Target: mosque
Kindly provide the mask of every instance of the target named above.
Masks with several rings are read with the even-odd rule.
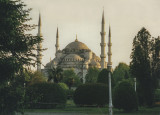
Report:
[[[100,45],[101,49],[101,53],[100,57],[95,54],[92,50],[87,47],[87,45],[81,42],[77,39],[77,35],[75,40],[67,45],[64,49],[60,50],[59,45],[59,36],[58,29],[57,27],[56,39],[55,50],[56,48],[55,58],[49,62],[45,65],[44,69],[41,69],[41,60],[42,58],[41,51],[37,50],[37,71],[41,71],[42,72],[46,75],[48,69],[50,69],[58,67],[62,68],[64,70],[71,69],[73,68],[76,74],[85,82],[85,76],[89,67],[96,67],[100,69],[105,69],[103,68],[111,67],[112,64],[111,59],[112,54],[111,51],[111,45],[112,47],[111,38],[111,30],[109,26],[108,44],[108,64],[106,61],[106,51],[105,34],[106,36],[105,27],[105,23],[104,12],[103,10],[102,19],[101,31],[100,33],[101,37],[101,41]],[[41,16],[39,16],[38,31],[38,36],[42,37],[41,30]],[[37,49],[41,49],[42,48],[42,44],[40,42],[37,46]]]

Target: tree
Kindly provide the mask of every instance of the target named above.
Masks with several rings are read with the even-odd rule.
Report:
[[[159,84],[158,83],[159,80],[157,79],[160,79],[160,37],[157,38],[156,37],[153,41],[152,39],[152,50],[151,48],[152,54],[152,66],[151,64],[152,70],[152,75],[155,89],[156,88],[157,88]]]
[[[116,66],[115,70],[113,72],[113,76],[116,83],[123,80],[124,79],[126,79],[130,77],[129,69],[130,69],[128,65],[125,63],[121,62],[117,65],[119,66]]]
[[[76,87],[80,85],[81,83],[80,79],[79,78],[75,73],[73,69],[69,69],[71,70],[64,70],[63,75],[64,76],[62,81],[68,85],[69,89],[73,86],[77,86]]]
[[[26,9],[25,7],[26,5],[20,0],[1,0],[0,3],[0,55],[0,91],[3,91],[1,92],[0,92],[2,100],[1,99],[0,106],[0,114],[6,115],[11,114],[12,114],[16,111],[20,110],[22,108],[23,96],[23,88],[22,84],[24,83],[13,85],[16,83],[17,77],[18,79],[25,76],[22,75],[23,71],[26,66],[35,65],[36,54],[35,53],[37,43],[41,42],[42,38],[29,34],[29,30],[30,31],[36,27],[34,25],[30,25],[29,26],[28,21],[32,20],[29,17],[29,13],[31,9]],[[7,103],[7,101],[1,101],[5,98],[6,94],[10,94],[15,91],[17,91],[16,96],[21,98],[14,99],[15,103]],[[13,95],[9,95],[8,100],[10,100],[11,99]],[[14,106],[14,108],[12,109],[8,108],[8,106]],[[1,93],[6,89],[8,89],[5,93]],[[10,83],[10,85],[7,84]]]
[[[125,71],[124,78],[125,79],[129,79],[130,77],[129,72]]]
[[[108,84],[108,77],[109,71],[106,69],[105,69],[101,70],[101,71],[98,75],[97,83],[101,83]]]
[[[113,104],[115,108],[122,109],[128,112],[135,110],[139,109],[138,108],[138,102],[136,93],[133,87],[129,81],[125,80],[123,81],[122,81],[116,85],[115,89],[114,87],[113,100]]]
[[[98,76],[99,72],[100,72],[98,68],[94,67],[90,67],[87,72],[86,77],[85,75],[86,83],[96,83],[97,81]]]
[[[27,84],[26,83],[27,86],[30,85],[37,83],[45,82],[46,80],[46,79],[42,73],[37,71],[32,72],[34,71],[26,71],[25,73],[24,71],[25,80]]]
[[[56,68],[52,67],[54,68],[48,70],[48,75],[49,73],[48,80],[49,81],[53,80],[55,84],[56,83],[60,83],[58,82],[62,81],[63,77],[63,72],[62,68],[58,67]]]
[[[153,91],[154,93],[153,84],[153,80],[151,76],[151,62],[150,58],[151,52],[151,36],[149,32],[144,28],[142,28],[138,33],[136,37],[134,38],[133,43],[133,47],[131,55],[131,61],[130,65],[131,73],[134,77],[136,77],[138,85],[137,86],[137,91],[140,105],[146,105],[151,106],[153,103]]]
[[[108,80],[109,70],[105,69],[104,69],[100,71],[98,75],[97,83],[102,83],[107,85],[108,87]],[[111,72],[111,85],[114,86],[115,85],[113,75],[112,77],[113,74]]]

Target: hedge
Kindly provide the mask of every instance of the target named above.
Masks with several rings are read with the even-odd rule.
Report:
[[[139,109],[138,108],[138,105],[137,96],[135,91],[133,87],[130,82],[125,80],[125,81],[120,82],[115,88],[113,94],[113,104],[115,108],[122,109],[125,111],[129,112],[135,110]]]
[[[59,84],[47,83],[36,83],[38,84],[34,84],[27,88],[26,93],[26,104],[29,104],[29,108],[35,109],[39,108],[38,109],[42,108],[43,109],[48,109],[58,107],[56,106],[64,107],[66,103],[66,92]]]
[[[75,90],[74,97],[73,96],[75,104],[81,106],[103,106],[107,104],[108,102],[108,87],[106,85],[99,83],[93,83],[89,84],[84,84],[80,86]]]

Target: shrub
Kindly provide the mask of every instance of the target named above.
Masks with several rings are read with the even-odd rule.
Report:
[[[37,83],[39,84],[34,84],[27,88],[26,95],[28,104],[29,102],[30,104],[30,108],[44,108],[42,109],[48,108],[46,109],[50,108],[54,108],[58,106],[56,105],[60,105],[64,106],[66,102],[66,93],[64,89],[59,86],[61,85],[50,83]]]
[[[74,96],[74,100],[75,104],[81,106],[86,106],[84,105],[89,106],[95,105],[98,106],[103,106],[108,103],[108,89],[106,85],[99,83],[93,83],[89,84],[84,84],[78,87],[75,91]]]
[[[156,89],[155,91],[155,95],[154,98],[155,102],[160,102],[160,89]]]
[[[58,83],[58,84],[61,88],[65,90],[69,90],[68,86],[64,83]]]
[[[138,109],[138,105],[136,93],[133,87],[130,83],[131,82],[125,81],[120,82],[116,87],[115,87],[113,95],[113,104],[115,108],[122,109],[125,111],[129,112],[134,110]]]

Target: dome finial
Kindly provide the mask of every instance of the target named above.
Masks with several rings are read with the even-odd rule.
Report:
[[[77,35],[76,33],[76,38],[75,42],[78,42]]]

